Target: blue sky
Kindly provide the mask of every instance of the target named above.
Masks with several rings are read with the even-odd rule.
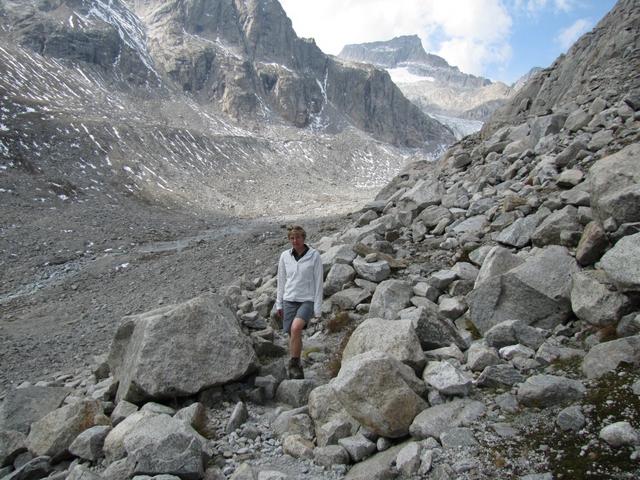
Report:
[[[395,36],[416,34],[421,37],[425,50],[443,57],[452,65],[456,65],[464,72],[483,76],[511,84],[534,66],[547,67],[581,35],[596,26],[597,22],[616,4],[615,0],[280,0],[298,35],[302,37],[313,37],[322,50],[331,54],[337,54],[345,44],[387,40]]]

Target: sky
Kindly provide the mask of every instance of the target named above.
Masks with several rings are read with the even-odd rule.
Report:
[[[349,44],[388,40],[399,35],[419,35],[426,51],[440,56],[464,72],[511,84],[534,67],[548,67],[561,54],[566,52],[575,40],[592,29],[615,4],[615,0],[280,0],[299,37],[314,38],[317,44],[325,53],[337,55],[345,44]]]

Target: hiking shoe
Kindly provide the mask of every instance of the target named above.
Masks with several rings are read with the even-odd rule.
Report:
[[[304,379],[304,374],[302,366],[299,358],[292,358],[289,362],[289,379]]]

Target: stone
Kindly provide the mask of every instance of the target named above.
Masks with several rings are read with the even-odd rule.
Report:
[[[439,305],[439,313],[445,317],[454,320],[458,318],[464,314],[468,308],[465,302],[459,298],[451,297],[441,298]]]
[[[353,357],[343,364],[337,377],[331,381],[331,385],[344,409],[362,425],[379,435],[391,438],[398,438],[407,434],[414,417],[427,406],[425,402],[411,387],[404,378],[407,374],[402,368],[403,364],[389,355],[381,352],[371,351]]]
[[[102,478],[112,480],[128,480],[133,477],[133,472],[134,466],[124,458],[125,459],[118,460],[107,465],[105,469],[102,473]]]
[[[9,390],[0,409],[0,430],[11,430],[20,432],[28,435],[31,424],[41,419],[49,413],[60,407],[65,399],[70,394],[70,389],[59,387],[50,387],[30,386],[28,387]]]
[[[418,473],[421,465],[421,456],[423,448],[420,442],[410,442],[399,451],[396,460],[396,467],[401,474],[406,477],[410,477]]]
[[[452,345],[455,345],[462,350],[466,350],[467,343],[455,326],[450,320],[439,315],[438,307],[435,304],[418,307],[412,319],[412,323],[423,350],[431,350]]]
[[[365,212],[356,220],[356,225],[358,226],[362,226],[367,225],[372,221],[378,218],[378,214],[374,211],[373,210],[369,210]]]
[[[333,265],[339,264],[350,265],[356,257],[357,255],[353,250],[353,245],[349,244],[342,244],[340,245],[336,245],[330,248],[320,256],[323,264],[324,274],[327,275]]]
[[[340,264],[336,264],[331,267],[325,281],[323,290],[325,296],[330,296],[339,291],[347,284],[355,278],[355,270],[350,265]]]
[[[523,264],[524,260],[510,252],[509,250],[503,247],[497,246],[489,250],[485,257],[475,282],[475,287],[477,287],[488,279],[501,275]]]
[[[635,336],[640,334],[640,314],[633,313],[623,317],[616,327],[616,333],[618,337],[624,337]]]
[[[174,418],[183,421],[195,429],[199,433],[204,436],[208,431],[209,418],[208,417],[206,408],[201,402],[196,402],[175,412]]]
[[[282,438],[288,435],[299,435],[310,440],[314,438],[314,428],[313,423],[310,417],[305,406],[300,408],[283,412],[275,419],[272,425],[272,430],[278,437]]]
[[[262,389],[264,393],[264,398],[267,400],[271,400],[275,398],[276,391],[279,384],[278,380],[272,375],[268,375],[266,376],[259,376],[254,379],[254,385],[257,387]]]
[[[458,278],[458,274],[450,270],[441,270],[434,273],[427,279],[427,283],[441,291],[443,291],[454,281]]]
[[[352,435],[353,426],[351,422],[344,418],[334,418],[328,422],[316,427],[316,442],[319,447],[323,447],[329,445],[336,445],[341,438],[344,438]]]
[[[531,237],[532,242],[534,246],[543,247],[547,245],[557,245],[561,243],[561,236],[562,232],[581,232],[583,228],[578,219],[578,213],[577,208],[571,205],[567,205],[562,209],[554,212],[543,220],[536,229]]]
[[[369,312],[369,317],[377,317],[391,320],[395,319],[401,310],[409,306],[412,293],[411,285],[405,281],[392,279],[381,282],[373,295]]]
[[[613,447],[618,448],[627,445],[640,445],[640,435],[637,430],[634,429],[629,422],[621,421],[608,425],[600,430],[599,437]]]
[[[580,153],[587,150],[587,144],[579,140],[576,140],[556,156],[555,161],[556,165],[562,168],[570,164],[574,164],[578,159]]]
[[[516,357],[532,358],[535,354],[535,350],[520,344],[517,344],[504,347],[499,350],[499,354],[501,358],[508,361],[512,360]]]
[[[419,439],[424,439],[430,437],[439,438],[442,433],[451,428],[469,425],[485,414],[486,408],[482,402],[468,399],[455,399],[450,402],[430,407],[424,410],[416,416],[410,427],[410,432],[413,437]]]
[[[135,424],[124,440],[124,447],[130,461],[135,465],[134,474],[151,475],[168,474],[177,476],[184,480],[199,480],[204,475],[203,450],[207,441],[184,422],[165,415],[150,415],[143,418]]]
[[[371,262],[367,262],[365,258],[361,257],[357,257],[353,262],[353,267],[358,275],[366,280],[378,283],[384,281],[390,276],[391,270],[388,261],[382,260]]]
[[[591,204],[595,217],[602,222],[611,216],[619,224],[640,221],[640,166],[637,160],[640,155],[640,144],[634,143],[619,151],[598,161],[590,168],[588,176],[592,194]]]
[[[524,263],[498,276],[492,277],[478,285],[467,297],[470,313],[470,320],[481,333],[485,334],[491,327],[506,320],[517,319],[529,325],[547,329],[552,328],[566,320],[570,314],[570,276],[579,269],[575,260],[563,246],[549,246],[529,256]]]
[[[516,344],[518,342],[516,336],[513,326],[516,322],[516,320],[506,320],[495,325],[486,332],[484,336],[484,340],[488,346],[499,349],[507,346]]]
[[[636,292],[640,291],[640,233],[621,238],[602,258],[599,264],[606,272],[618,289],[622,292]]]
[[[443,347],[425,352],[425,356],[430,360],[444,360],[455,359],[460,363],[464,363],[464,353],[455,345],[451,345],[448,347]]]
[[[519,371],[510,364],[502,364],[498,365],[491,365],[486,367],[476,381],[476,386],[483,388],[507,388],[517,384],[525,380],[525,379]]]
[[[101,476],[89,469],[89,467],[84,465],[75,465],[69,472],[68,477],[67,475],[66,480],[100,480],[103,478]],[[175,480],[177,477],[170,476],[170,478],[161,480]],[[176,480],[180,480],[179,478]]]
[[[243,463],[234,471],[229,480],[257,480],[257,477],[253,469],[249,463]]]
[[[538,328],[532,327],[521,321],[516,321],[511,324],[517,342],[530,348],[536,350],[546,341],[546,335],[544,330]]]
[[[343,418],[348,415],[341,405],[335,392],[330,385],[327,384],[316,387],[309,395],[308,402],[308,412],[316,425],[322,425],[337,417]]]
[[[576,405],[573,405],[562,410],[556,419],[557,425],[563,430],[577,432],[585,426],[586,420],[584,415],[580,406]]]
[[[529,244],[533,235],[537,228],[541,220],[535,215],[529,215],[519,219],[509,226],[501,231],[496,240],[501,243],[512,247],[521,248]]]
[[[602,271],[582,271],[574,274],[572,278],[571,303],[573,311],[578,318],[592,325],[603,327],[611,325],[616,325],[621,318],[627,305],[627,298],[611,289],[607,284],[608,280]]]
[[[313,452],[315,463],[329,469],[334,465],[348,465],[350,462],[350,458],[348,453],[341,445],[329,445],[315,448]]]
[[[443,448],[448,449],[455,449],[463,447],[475,447],[479,445],[473,433],[473,429],[462,427],[455,427],[441,432],[440,438]]]
[[[78,435],[69,447],[69,452],[73,455],[80,458],[94,462],[104,456],[103,448],[105,439],[113,427],[107,426],[94,426],[84,431]]]
[[[458,234],[483,232],[488,223],[486,215],[478,215],[467,218],[467,219],[452,227],[453,231]]]
[[[583,184],[566,191],[563,191],[560,195],[560,200],[565,204],[571,205],[577,207],[590,207],[590,197],[589,193],[583,190]],[[582,216],[580,212],[578,212],[578,220],[582,225]]]
[[[413,293],[417,296],[424,297],[431,301],[431,302],[435,302],[441,293],[439,290],[425,282],[418,282],[413,288]]]
[[[360,463],[352,467],[344,478],[344,480],[387,480],[397,476],[397,472],[395,468],[395,462],[398,452],[402,449],[403,444],[392,447],[386,450],[376,454]]]
[[[0,468],[7,466],[12,465],[17,456],[27,451],[26,436],[22,432],[7,430],[0,430]]]
[[[47,456],[37,456],[18,468],[2,479],[3,480],[35,480],[47,477],[52,471],[51,458]]]
[[[247,408],[245,402],[239,401],[235,406],[227,422],[225,429],[226,433],[228,434],[234,431],[242,426],[247,420],[249,416]]]
[[[441,221],[445,219],[449,219],[451,216],[449,209],[442,206],[437,206],[428,206],[420,213],[416,219],[416,221],[420,221],[428,229],[432,229],[436,227]]]
[[[111,415],[111,422],[114,427],[126,418],[137,411],[138,411],[138,406],[129,402],[125,400],[121,400],[116,406]]]
[[[497,365],[503,362],[499,357],[495,349],[488,346],[482,342],[476,342],[471,345],[467,351],[467,367],[472,371],[478,372],[483,370],[490,365]]]
[[[140,421],[149,416],[155,415],[146,411],[138,411],[123,420],[109,432],[105,440],[103,447],[107,463],[112,463],[125,457],[126,455],[126,451],[124,445],[124,439]]]
[[[551,375],[535,375],[530,377],[518,387],[517,396],[519,403],[526,406],[535,407],[546,407],[553,406],[581,399],[586,393],[586,388],[581,382],[564,377]]]
[[[615,371],[622,362],[635,365],[640,365],[640,336],[632,336],[601,343],[593,347],[585,356],[582,363],[582,371],[589,379],[598,378],[609,372]]]
[[[54,460],[63,456],[77,436],[85,430],[96,425],[100,422],[108,422],[107,418],[103,416],[100,402],[93,400],[83,400],[76,403],[67,405],[53,411],[33,424],[27,439],[29,450],[39,456],[48,456]]]
[[[577,108],[568,116],[564,125],[564,128],[571,132],[576,132],[588,125],[593,116],[586,112],[581,108]]]
[[[298,434],[295,435],[289,435],[284,438],[283,445],[283,452],[295,458],[313,459],[314,455],[314,443]]]
[[[352,461],[357,463],[363,460],[375,452],[376,452],[376,444],[362,435],[358,433],[357,435],[348,437],[341,438],[338,442],[348,453]]]
[[[447,361],[435,362],[430,362],[424,370],[422,378],[426,383],[437,390],[444,395],[451,395],[466,396],[471,393],[473,377],[456,368]]]
[[[251,339],[242,332],[234,315],[224,304],[223,297],[207,294],[181,304],[168,306],[138,315],[123,318],[112,343],[109,359],[111,370],[119,382],[117,401],[124,399],[133,403],[153,399],[171,398],[193,395],[205,389],[238,380],[256,368],[257,356],[253,349]]]
[[[330,297],[330,303],[336,306],[343,310],[349,310],[353,309],[358,305],[368,300],[371,296],[371,294],[368,290],[360,288],[347,288],[336,293]]]
[[[575,169],[567,169],[560,173],[557,179],[557,183],[559,187],[564,188],[571,188],[577,185],[582,182],[584,178],[584,174],[581,170]]]
[[[155,414],[162,414],[172,416],[176,413],[175,409],[167,405],[161,403],[153,402],[148,402],[141,407],[140,411]]]
[[[316,387],[316,383],[312,380],[306,379],[294,379],[290,380],[285,380],[280,383],[276,392],[276,401],[290,405],[295,408],[300,407],[307,404],[310,393]]]
[[[436,205],[440,204],[444,191],[441,184],[437,179],[428,178],[418,180],[415,186],[402,195],[398,201],[398,206],[401,210],[412,211],[421,210],[431,205]]]
[[[585,353],[583,350],[579,349],[561,346],[556,344],[552,341],[549,341],[542,344],[536,353],[535,359],[543,364],[547,365],[560,360],[561,361],[584,357]]]
[[[343,352],[342,360],[343,362],[359,354],[372,350],[377,350],[387,353],[402,362],[412,367],[417,373],[421,373],[426,363],[425,355],[422,350],[421,345],[410,320],[399,320],[393,321],[376,318],[369,318],[359,325],[352,334]]]

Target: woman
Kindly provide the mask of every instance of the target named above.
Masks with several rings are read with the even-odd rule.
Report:
[[[289,376],[293,379],[303,379],[304,375],[300,359],[302,348],[302,331],[307,325],[311,318],[320,316],[323,297],[323,267],[319,252],[305,244],[306,232],[301,226],[288,227],[288,239],[292,248],[285,251],[280,255],[277,279],[277,292],[276,307],[278,314],[283,320],[283,329],[289,336],[290,359],[289,364]]]

